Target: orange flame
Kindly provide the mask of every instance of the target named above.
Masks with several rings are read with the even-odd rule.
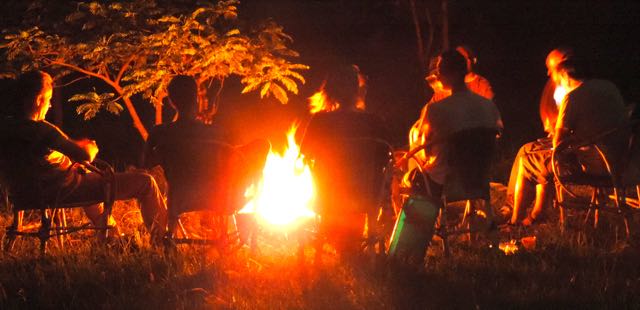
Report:
[[[312,209],[315,193],[310,167],[305,163],[300,153],[300,149],[295,140],[295,134],[297,126],[293,125],[287,134],[288,147],[284,154],[279,154],[270,150],[263,171],[262,178],[257,187],[252,186],[248,188],[245,194],[249,201],[239,213],[254,213],[259,221],[269,225],[274,228],[286,229],[296,225],[302,220],[313,218],[315,214]]]
[[[567,91],[563,86],[559,85],[555,88],[553,96],[554,100],[555,101],[557,106],[560,107],[562,103],[568,92]]]

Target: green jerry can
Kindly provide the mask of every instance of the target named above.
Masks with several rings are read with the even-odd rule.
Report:
[[[396,221],[388,251],[389,257],[400,260],[419,263],[423,261],[425,253],[434,233],[435,224],[439,211],[439,204],[427,196],[414,194],[409,196],[405,202],[399,215]]]

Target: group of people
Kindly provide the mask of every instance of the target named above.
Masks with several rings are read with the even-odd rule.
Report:
[[[318,209],[325,223],[321,230],[336,237],[345,251],[355,250],[353,236],[361,236],[368,210],[362,205],[374,205],[383,185],[379,179],[391,157],[383,141],[390,141],[389,132],[380,118],[358,107],[361,96],[357,67],[349,66],[331,73],[326,82],[325,91],[329,100],[339,103],[339,110],[315,114],[307,127],[301,150],[313,163],[319,194]],[[627,121],[623,99],[615,85],[605,80],[589,79],[570,49],[560,48],[549,53],[546,62],[549,78],[540,103],[541,118],[548,136],[524,145],[517,154],[510,176],[508,192],[513,211],[509,224],[530,225],[540,217],[553,173],[551,167],[552,148],[572,140],[584,139],[619,126]],[[22,75],[16,82],[17,99],[7,105],[0,123],[1,156],[3,173],[16,197],[28,197],[34,185],[47,201],[73,202],[94,201],[102,198],[105,179],[74,164],[93,160],[99,150],[94,140],[72,140],[56,126],[46,121],[53,89],[51,76],[41,71],[34,71]],[[493,101],[493,92],[488,81],[472,70],[476,60],[469,48],[461,47],[442,53],[437,59],[435,70],[426,78],[435,92],[409,133],[410,146],[428,145],[418,156],[432,195],[440,197],[448,170],[446,140],[453,134],[470,128],[486,128],[501,132],[504,126],[499,112]],[[168,87],[169,98],[178,111],[177,121],[154,128],[147,142],[144,165],[148,168],[160,164],[170,173],[174,168],[161,158],[158,149],[167,144],[204,139],[213,139],[231,144],[223,129],[201,123],[196,119],[197,89],[194,80],[187,76],[175,76]],[[162,240],[167,224],[167,207],[161,191],[153,177],[145,172],[116,172],[116,199],[139,199],[144,222],[154,240]],[[255,167],[246,167],[244,174],[249,177],[260,170],[270,146],[264,140],[239,148],[254,159]],[[578,153],[575,168],[598,168],[595,150],[583,147]],[[624,146],[624,135],[612,135],[604,144],[615,157]],[[99,204],[84,208],[88,218],[97,223],[102,216]],[[562,98],[553,98],[557,88],[565,89],[566,95]],[[532,211],[523,219],[523,211],[533,203]],[[169,203],[178,204],[185,197],[170,199]],[[361,167],[358,162],[372,162],[373,166]],[[373,175],[366,175],[367,169],[373,169]],[[365,140],[373,143],[361,148]],[[343,207],[349,200],[354,206]]]
[[[578,174],[605,175],[610,168],[616,174],[628,146],[630,132],[628,127],[629,117],[622,97],[616,86],[611,82],[590,77],[584,59],[577,57],[570,48],[563,47],[551,50],[546,60],[549,79],[542,93],[540,101],[540,116],[547,136],[523,145],[518,152],[512,165],[507,192],[507,209],[513,210],[506,224],[529,226],[541,217],[544,207],[548,204],[553,176],[552,152],[559,146],[590,139],[600,134],[599,147],[606,155],[611,167],[606,167],[595,147],[579,147],[570,157],[562,158],[563,174]],[[446,153],[442,153],[444,142],[452,133],[471,127],[503,128],[499,113],[492,101],[493,93],[487,80],[472,71],[475,58],[468,48],[461,46],[452,51],[443,53],[437,58],[435,71],[426,78],[435,94],[422,110],[420,117],[413,126],[409,135],[410,149],[424,145],[430,146],[414,155],[426,176],[432,191],[439,195],[447,171]],[[451,64],[455,64],[455,70],[450,70]],[[466,61],[466,72],[462,65]],[[525,212],[531,205],[531,212]]]
[[[15,204],[80,204],[86,202],[99,202],[105,200],[105,176],[85,170],[82,164],[94,160],[99,150],[95,141],[87,139],[74,140],[70,138],[59,128],[45,119],[50,108],[53,89],[53,77],[42,71],[33,71],[23,74],[12,83],[13,101],[4,103],[2,107],[2,120],[0,124],[0,165],[3,186],[8,186]],[[175,156],[171,158],[174,162],[166,160],[167,152],[161,151],[185,141],[192,144],[197,143],[198,139],[211,139],[226,143],[232,143],[223,129],[204,124],[196,119],[197,99],[197,88],[193,77],[175,76],[168,86],[169,97],[178,114],[177,120],[171,123],[155,127],[147,141],[143,163],[146,169],[160,164],[170,173],[180,168],[174,168]],[[165,236],[168,219],[166,199],[153,176],[141,170],[115,173],[115,200],[136,199],[139,203],[143,221],[150,235],[151,244],[160,245]],[[235,147],[241,152],[248,153],[248,160],[239,168],[240,174],[248,179],[260,172],[270,146],[267,141],[255,141],[249,144]],[[83,207],[87,217],[96,225],[107,223],[100,203]],[[184,191],[180,186],[180,181],[173,185],[169,184],[170,204],[179,204],[183,202],[180,195]],[[180,152],[179,148],[173,147],[174,151]],[[169,224],[175,225],[175,218]],[[189,162],[188,158],[179,163]]]

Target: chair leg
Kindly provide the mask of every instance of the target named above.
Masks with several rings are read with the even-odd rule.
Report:
[[[16,240],[18,231],[20,231],[22,226],[22,222],[24,211],[19,211],[13,210],[13,217],[12,224],[8,227],[6,232],[5,241],[3,245],[3,249],[7,252],[12,251]]]
[[[618,187],[614,187],[613,190],[614,198],[614,202],[617,209],[619,213],[622,213],[624,221],[626,237],[628,240],[631,237],[630,224],[631,221],[630,214],[626,208],[626,196],[623,188],[621,191]]]
[[[38,237],[40,241],[40,253],[43,257],[46,253],[46,246],[47,242],[50,238],[51,234],[51,218],[47,209],[41,211],[41,228],[40,226]]]
[[[439,224],[440,235],[442,239],[443,252],[444,252],[445,257],[449,257],[450,255],[450,249],[448,241],[447,220],[446,203],[444,203],[442,209],[441,207],[440,216],[440,226]]]
[[[556,185],[556,198],[555,203],[554,205],[558,208],[559,212],[559,222],[561,233],[565,232],[564,231],[566,222],[565,223],[566,218],[565,209],[563,205],[564,201],[562,187],[557,184]]]

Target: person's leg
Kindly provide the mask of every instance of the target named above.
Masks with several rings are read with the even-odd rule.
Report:
[[[542,212],[542,211],[545,207],[548,201],[547,196],[547,194],[549,186],[548,184],[540,184],[536,185],[536,197],[534,206],[530,214],[530,218],[534,220],[538,218]]]
[[[116,200],[131,199],[137,199],[140,204],[141,212],[143,220],[154,241],[160,240],[164,235],[167,223],[167,212],[165,203],[161,193],[153,177],[148,174],[140,172],[127,172],[125,173],[116,173],[115,177],[116,189],[115,195]]]
[[[524,152],[518,160],[518,166],[513,197],[513,211],[510,224],[518,224],[522,214],[531,204],[535,200],[536,185],[541,184],[546,188],[549,178],[553,176],[550,168],[552,151],[544,149],[540,150],[534,149]],[[542,192],[542,186],[540,192],[541,196],[539,202],[536,198],[536,206],[532,212],[536,212],[536,215],[542,211],[546,191]]]
[[[136,199],[139,201],[143,220],[146,226],[153,238],[163,238],[167,220],[166,209],[164,200],[156,183],[152,176],[148,174],[140,172],[128,172],[126,173],[115,173],[115,179],[116,187],[115,196],[115,200]],[[85,208],[85,212],[92,222],[96,224],[102,212],[97,204],[105,200],[105,179],[101,176],[95,173],[88,173],[80,176],[79,182],[76,186],[67,189],[63,187],[62,192],[66,192],[63,198],[62,202],[67,203],[81,203],[86,202],[91,205]]]

